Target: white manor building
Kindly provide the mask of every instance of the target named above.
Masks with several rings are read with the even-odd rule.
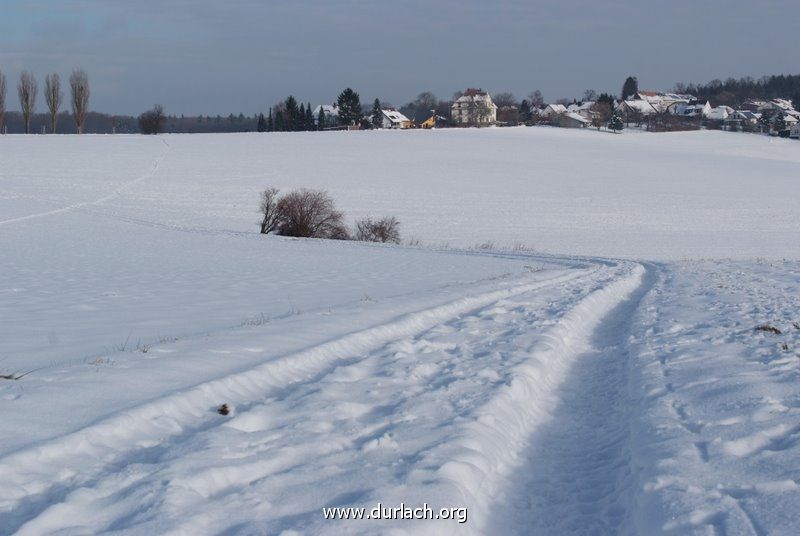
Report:
[[[454,102],[451,107],[451,115],[454,122],[459,125],[466,126],[485,126],[494,125],[497,120],[497,107],[492,100],[490,95],[486,92],[480,89],[474,89],[470,88],[465,91],[463,95]]]

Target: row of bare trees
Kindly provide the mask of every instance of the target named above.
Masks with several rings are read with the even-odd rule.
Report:
[[[88,112],[88,106],[90,94],[90,87],[87,73],[82,69],[74,69],[69,79],[72,112],[78,134],[82,134]],[[17,87],[19,100],[23,118],[25,134],[30,133],[30,122],[35,111],[38,92],[38,83],[34,75],[28,71],[22,71]],[[63,92],[61,88],[61,80],[58,73],[52,73],[45,76],[44,95],[45,101],[49,111],[51,132],[55,134],[57,123],[58,115],[63,103]],[[2,131],[6,106],[7,87],[5,74],[0,71],[0,131]]]

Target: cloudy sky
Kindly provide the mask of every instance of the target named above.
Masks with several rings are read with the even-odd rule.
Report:
[[[138,113],[158,101],[172,114],[254,114],[289,94],[313,103],[331,102],[342,88],[352,85],[366,101],[378,97],[399,106],[426,89],[446,99],[456,90],[476,86],[495,91],[511,91],[520,98],[539,88],[548,100],[581,95],[584,89],[618,92],[626,75],[637,75],[642,88],[669,89],[678,81],[704,81],[720,77],[800,72],[797,50],[800,15],[798,0],[602,0],[27,0],[0,1],[0,68],[9,80],[9,109],[17,108],[14,88],[20,70],[29,69],[41,80],[52,70],[67,76],[73,67],[82,66],[89,72],[93,90],[92,109],[112,113]]]

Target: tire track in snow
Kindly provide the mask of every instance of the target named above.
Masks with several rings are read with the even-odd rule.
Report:
[[[70,211],[92,206],[100,205],[118,196],[133,186],[146,180],[154,176],[158,169],[161,163],[166,157],[170,149],[168,142],[163,137],[161,140],[165,146],[163,153],[153,161],[149,170],[144,174],[132,180],[117,187],[109,194],[100,198],[90,201],[83,202],[52,210],[4,220],[0,222],[0,226],[11,224],[38,218],[50,216]]]
[[[310,349],[265,363],[247,371],[210,381],[123,412],[71,434],[48,441],[0,459],[0,526],[18,527],[54,501],[93,479],[110,467],[122,467],[133,462],[149,448],[155,448],[166,439],[179,437],[220,423],[212,409],[222,401],[245,406],[298,383],[313,381],[347,360],[362,356],[395,340],[414,336],[446,321],[506,298],[592,276],[604,269],[599,262],[594,268],[574,271],[551,278],[461,299],[436,307],[405,315],[394,321],[350,334]]]
[[[625,449],[627,427],[625,422],[627,363],[626,345],[630,315],[652,284],[652,274],[637,263],[629,274],[592,293],[567,313],[548,334],[549,340],[534,351],[532,361],[517,368],[514,380],[484,407],[482,417],[468,425],[460,439],[443,447],[452,452],[451,461],[440,469],[440,475],[456,484],[470,509],[472,533],[510,533],[560,534],[573,533],[616,534],[625,511],[621,483],[627,464]],[[553,519],[557,526],[542,526],[542,519]],[[574,521],[570,527],[557,525]]]

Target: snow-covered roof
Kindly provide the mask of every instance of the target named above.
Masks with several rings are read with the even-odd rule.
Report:
[[[567,112],[578,112],[583,111],[590,110],[592,106],[596,103],[593,101],[586,101],[586,102],[570,104],[567,108]]]
[[[339,110],[336,104],[331,105],[323,104],[324,105],[319,105],[314,109],[313,114],[315,118],[320,114],[320,110],[324,110],[324,114],[327,116],[338,116],[338,112]]]
[[[690,104],[680,102],[675,104],[674,108],[671,108],[674,114],[688,116],[702,115],[710,112],[711,108],[709,103],[706,101],[702,103],[698,102]]]
[[[564,116],[580,122],[583,123],[587,124],[591,122],[586,118],[585,117],[573,112],[569,112],[564,115]]]
[[[490,95],[488,93],[478,90],[468,90],[468,92],[457,99],[454,103],[454,105],[477,103],[481,102],[490,106],[496,109],[498,107],[493,102]]]
[[[784,99],[773,99],[771,102],[776,106],[784,110],[794,110],[793,104],[790,100]]]
[[[646,100],[627,100],[619,103],[617,109],[624,106],[632,110],[636,110],[644,114],[651,114],[656,112],[656,110],[650,102]]]
[[[406,116],[399,112],[395,110],[389,110],[385,109],[381,110],[384,116],[388,119],[393,123],[398,123],[411,122]]]
[[[710,112],[708,112],[707,116],[709,119],[722,120],[727,119],[732,112],[733,114],[733,109],[728,106],[721,105],[715,108],[712,108]]]
[[[757,112],[755,112],[748,110],[737,110],[731,113],[736,119],[757,120],[761,118],[762,114]]]
[[[545,109],[549,108],[553,111],[557,113],[564,113],[568,112],[567,107],[561,104],[550,104],[545,107]]]

